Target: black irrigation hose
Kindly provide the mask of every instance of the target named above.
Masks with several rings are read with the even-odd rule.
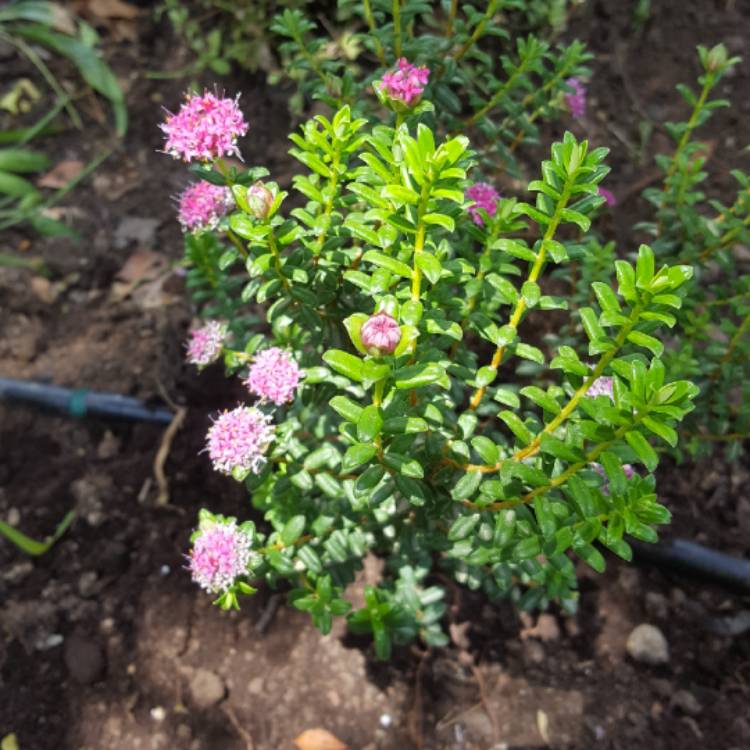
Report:
[[[0,378],[0,399],[5,399],[11,402],[23,402],[63,412],[76,418],[90,415],[135,421],[148,421],[169,424],[175,415],[169,409],[159,406],[152,407],[141,399],[115,394],[97,392],[86,389],[71,389],[53,385],[4,378]]]
[[[150,407],[140,399],[114,394],[93,392],[86,389],[70,389],[52,385],[0,378],[0,397],[12,401],[26,402],[64,412],[75,417],[82,417],[88,414],[135,421],[149,421],[167,424],[173,420],[173,412],[163,407]],[[714,582],[743,593],[750,593],[750,560],[736,558],[683,539],[674,539],[654,545],[632,542],[636,561],[664,567],[702,579]]]
[[[736,592],[750,594],[750,560],[734,557],[690,541],[678,538],[661,542],[657,544],[631,543],[636,561],[649,563],[661,568],[665,567],[690,576],[722,585]]]

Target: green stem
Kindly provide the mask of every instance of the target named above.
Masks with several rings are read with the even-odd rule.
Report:
[[[386,63],[384,52],[379,38],[376,33],[376,26],[370,0],[364,0],[364,14],[369,28],[370,36],[374,42],[376,55],[381,65],[385,67]]]
[[[460,61],[483,35],[487,23],[495,14],[497,6],[497,0],[490,0],[484,16],[476,26],[471,36],[458,51],[453,57],[456,62]]]
[[[401,57],[402,51],[401,17],[400,16],[400,0],[393,0],[392,7],[394,34],[394,48],[395,56],[397,59]]]
[[[426,227],[422,219],[426,210],[426,206],[429,194],[430,183],[425,181],[422,190],[420,201],[417,210],[417,226],[414,251],[412,278],[411,297],[412,301],[419,302],[421,294],[421,284],[422,272],[418,265],[417,260],[424,248],[426,233]]]
[[[575,178],[572,177],[566,185],[562,193],[554,214],[546,230],[534,263],[526,280],[535,283],[542,271],[546,258],[546,243],[553,238],[562,219],[562,213],[565,208],[570,197],[570,190]],[[526,309],[526,301],[521,294],[516,303],[508,324],[515,332]],[[469,411],[475,410],[480,404],[486,390],[486,386],[481,386],[475,390],[469,405]],[[489,367],[497,369],[501,363],[506,347],[500,344],[496,349]]]
[[[241,241],[233,231],[229,228],[226,229],[227,236],[240,253],[244,260],[247,260],[249,257],[249,253],[243,245]]]
[[[445,30],[445,37],[450,38],[453,34],[453,27],[455,20],[457,16],[458,6],[458,0],[451,0],[451,6],[447,24]]]

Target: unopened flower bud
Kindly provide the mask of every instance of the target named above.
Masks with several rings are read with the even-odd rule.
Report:
[[[706,60],[708,61],[706,66],[708,71],[713,72],[723,67],[727,61],[727,52],[726,47],[722,44],[718,44],[709,50]]]
[[[371,353],[376,355],[391,354],[397,347],[401,339],[402,333],[397,321],[386,312],[380,312],[369,318],[363,325],[360,332],[361,342]]]
[[[273,194],[262,182],[258,181],[248,188],[246,195],[246,199],[252,213],[256,219],[262,220],[267,218],[274,201]]]

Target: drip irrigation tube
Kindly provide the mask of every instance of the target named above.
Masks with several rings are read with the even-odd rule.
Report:
[[[175,415],[169,409],[159,406],[152,407],[140,399],[117,394],[96,392],[86,389],[71,389],[53,385],[4,378],[0,378],[0,398],[12,402],[22,402],[59,411],[78,418],[90,415],[134,421],[148,421],[169,424]]]
[[[665,567],[690,576],[722,585],[737,592],[750,593],[750,560],[734,557],[687,540],[677,538],[661,542],[657,544],[631,543],[636,561],[648,563],[661,568]]]

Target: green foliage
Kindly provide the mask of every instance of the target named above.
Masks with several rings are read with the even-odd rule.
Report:
[[[546,23],[557,29],[564,26],[568,1],[524,3],[513,0],[494,0],[478,5],[420,0],[393,3],[388,0],[338,0],[339,15],[347,23],[333,39],[302,11],[287,9],[275,19],[271,29],[284,39],[279,47],[283,74],[294,82],[298,90],[290,103],[294,111],[301,112],[305,103],[317,99],[335,110],[347,104],[355,114],[376,123],[383,115],[367,93],[401,56],[430,69],[428,95],[433,106],[425,107],[422,120],[440,135],[460,132],[472,134],[478,156],[486,170],[501,166],[516,169],[514,154],[519,146],[538,142],[540,123],[556,118],[564,107],[562,97],[568,90],[565,81],[571,77],[588,75],[588,55],[582,42],[554,45],[534,33],[512,39],[507,29],[509,17],[524,16],[531,25]]]
[[[0,40],[12,46],[33,64],[54,94],[55,100],[45,115],[34,125],[18,130],[0,131],[0,143],[13,145],[0,149],[0,229],[27,223],[38,233],[54,236],[77,236],[68,226],[44,213],[90,174],[111,152],[106,152],[94,158],[81,173],[53,195],[45,198],[26,175],[43,171],[50,166],[46,155],[24,146],[48,131],[52,123],[64,109],[75,127],[82,128],[83,124],[70,96],[63,88],[36,48],[42,47],[72,62],[87,85],[111,102],[117,136],[123,136],[127,129],[127,113],[123,93],[112,71],[103,61],[97,48],[99,39],[96,30],[81,20],[77,20],[58,4],[36,0],[18,0],[0,8]]]
[[[743,250],[750,242],[750,177],[738,168],[730,171],[738,190],[729,205],[708,196],[710,149],[695,138],[717,109],[730,105],[727,100],[714,97],[717,86],[739,60],[728,56],[722,44],[711,49],[697,48],[703,72],[698,81],[700,89],[697,93],[685,85],[676,87],[691,109],[687,121],[665,125],[676,146],[673,152],[655,157],[664,177],[662,185],[644,190],[644,196],[653,208],[653,219],[636,227],[653,235],[652,248],[660,262],[687,264],[695,275],[672,302],[672,312],[661,322],[676,323],[679,333],[667,339],[663,359],[670,377],[692,379],[700,390],[695,409],[683,425],[683,439],[674,454],[706,455],[721,445],[730,460],[738,455],[750,434],[750,267]],[[572,301],[575,306],[590,304],[593,281],[606,280],[613,246],[602,246],[591,236],[586,244],[571,254],[577,261],[577,277]],[[561,338],[572,344],[576,333],[568,328]]]
[[[293,583],[290,601],[326,633],[334,616],[346,615],[353,631],[372,634],[378,656],[387,659],[393,646],[420,637],[428,644],[443,645],[443,593],[432,574],[437,569],[492,597],[509,596],[527,610],[555,600],[570,611],[577,607],[575,557],[601,572],[605,564],[601,546],[629,560],[628,537],[655,542],[655,526],[669,521],[669,511],[657,501],[654,476],[660,445],[674,446],[679,422],[690,410],[698,389],[686,380],[668,380],[661,356],[684,288],[693,275],[691,265],[662,265],[648,246],[640,246],[635,262],[609,263],[607,280],[591,284],[590,302],[576,310],[571,330],[582,344],[542,348],[525,340],[525,319],[563,311],[566,301],[546,294],[540,283],[548,267],[569,268],[573,255],[584,265],[595,246],[579,241],[602,203],[597,187],[607,173],[605,148],[592,149],[569,133],[552,147],[539,176],[528,185],[529,201],[502,199],[494,216],[478,226],[467,213],[464,192],[478,158],[465,136],[437,136],[416,111],[397,125],[371,124],[345,104],[330,119],[319,114],[291,136],[302,171],[294,178],[295,208],[283,210],[288,195],[269,182],[274,204],[263,219],[239,207],[219,228],[242,241],[206,253],[216,272],[235,266],[247,272],[240,299],[265,309],[266,333],[233,316],[234,341],[224,356],[236,372],[250,353],[271,343],[290,348],[307,373],[294,402],[276,413],[276,436],[262,471],[243,480],[269,528],[254,532],[255,561],[247,577]],[[363,323],[382,310],[400,325],[400,341],[391,353],[368,350],[362,340]],[[383,581],[365,589],[365,607],[350,612],[344,593],[369,554],[385,558]],[[248,184],[256,174],[218,169],[201,174],[230,185]],[[601,376],[613,379],[612,397],[587,395]],[[200,303],[221,310],[220,285],[206,288]],[[195,238],[188,238],[189,253],[195,253]]]
[[[201,0],[189,3],[184,0],[163,0],[156,9],[156,19],[166,16],[176,34],[193,54],[195,58],[186,67],[176,72],[152,74],[156,78],[189,76],[196,77],[207,71],[222,76],[230,74],[234,66],[251,71],[262,69],[270,71],[275,67],[271,49],[268,44],[271,19],[283,8],[296,8],[304,6],[309,0],[298,0],[291,2],[279,2],[275,0]]]

